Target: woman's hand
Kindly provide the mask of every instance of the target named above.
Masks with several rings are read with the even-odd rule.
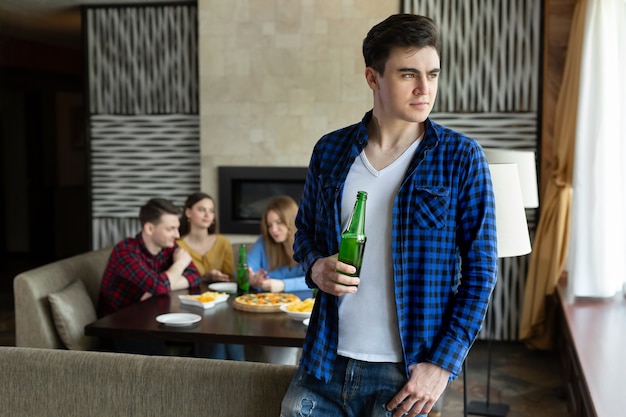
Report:
[[[231,281],[230,276],[216,269],[215,269],[208,271],[205,275],[206,280],[209,282],[226,282]]]
[[[272,292],[283,292],[285,288],[284,281],[277,279],[268,278],[263,281],[262,280],[261,287],[263,291]]]
[[[256,287],[263,288],[265,281],[269,281],[269,279],[267,273],[264,269],[260,269],[255,272],[250,267],[249,269],[249,277],[250,283],[251,285]],[[269,286],[269,283],[265,284]]]

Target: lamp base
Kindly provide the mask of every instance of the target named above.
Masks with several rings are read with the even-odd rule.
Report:
[[[495,417],[505,417],[509,410],[509,405],[505,404],[495,403],[489,403],[483,402],[473,401],[468,404],[467,409],[467,414],[474,415],[486,416]]]

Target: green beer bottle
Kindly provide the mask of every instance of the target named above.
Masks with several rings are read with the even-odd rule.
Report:
[[[342,233],[340,247],[338,256],[338,260],[351,265],[356,268],[355,274],[346,274],[355,277],[359,276],[361,268],[366,239],[365,228],[365,217],[367,192],[363,191],[358,191],[356,201],[346,230]]]
[[[236,274],[237,286],[237,296],[249,293],[250,284],[249,279],[249,275],[247,261],[247,252],[245,244],[241,244],[239,251],[239,257]]]

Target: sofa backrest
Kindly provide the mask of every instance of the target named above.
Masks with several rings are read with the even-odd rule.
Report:
[[[63,348],[64,346],[56,330],[52,317],[48,295],[61,290],[75,280],[81,279],[95,307],[97,303],[101,279],[112,248],[105,248],[64,259],[21,273],[15,277],[13,284],[14,290],[16,337],[16,346],[55,349]]]
[[[0,368],[2,372],[0,379],[0,414],[19,417],[63,416],[68,417],[152,416],[273,417],[280,415],[281,401],[296,370],[296,366],[192,358],[148,356],[105,352],[96,352],[0,347]]]

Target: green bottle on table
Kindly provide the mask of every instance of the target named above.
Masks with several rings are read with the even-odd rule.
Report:
[[[236,274],[237,288],[237,296],[250,293],[249,292],[250,287],[249,276],[247,261],[247,252],[245,244],[241,244],[239,251],[239,257]]]
[[[360,273],[366,241],[365,226],[365,219],[367,192],[363,191],[358,191],[356,201],[347,227],[341,236],[341,240],[338,258],[339,261],[352,265],[356,268],[355,274],[345,274],[354,277],[358,277]]]

